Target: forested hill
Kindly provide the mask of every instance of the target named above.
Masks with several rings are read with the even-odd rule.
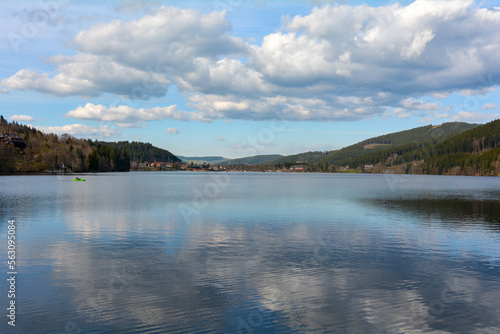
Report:
[[[52,171],[71,171],[78,172],[101,171],[130,171],[130,159],[126,150],[118,149],[108,145],[84,139],[78,139],[68,135],[45,134],[35,128],[13,122],[8,122],[0,115],[0,133],[17,134],[25,140],[28,146],[21,151],[13,146],[5,143],[0,143],[0,173],[18,173]]]
[[[101,143],[113,147],[118,150],[126,150],[130,157],[131,161],[140,163],[147,162],[182,162],[179,158],[167,150],[156,147],[149,143],[121,141],[122,142],[99,142]]]
[[[444,173],[462,175],[500,175],[500,119],[499,119],[463,133],[433,146],[425,160],[427,170],[433,174],[440,174]]]
[[[333,152],[313,162],[323,164],[336,164],[347,161],[365,154],[383,150],[392,147],[408,144],[418,143],[421,144],[435,144],[471,129],[478,127],[478,124],[471,124],[459,122],[452,122],[436,126],[429,125],[395,133],[380,136],[368,139],[358,143]]]
[[[398,172],[424,174],[480,175],[500,175],[500,119],[491,122],[433,144],[426,140],[387,148],[373,152],[367,152],[357,157],[338,161],[337,166],[349,165],[350,169],[358,169],[365,170],[367,165],[374,166],[372,172],[381,172],[389,169]]]
[[[272,164],[277,164],[275,165],[284,164],[307,163],[318,160],[334,152],[335,151],[329,151],[325,152],[319,151],[308,151],[310,152],[300,153],[298,154],[285,156],[278,159],[272,162]]]
[[[0,173],[18,173],[52,171],[62,171],[85,172],[96,171],[100,172],[115,171],[130,171],[130,161],[139,162],[180,162],[178,158],[167,150],[158,148],[149,143],[131,142],[120,142],[116,143],[97,141],[86,139],[78,139],[66,134],[60,135],[43,133],[35,128],[13,122],[9,122],[0,115],[0,133],[17,134],[25,140],[28,145],[23,151],[6,143],[0,143]]]

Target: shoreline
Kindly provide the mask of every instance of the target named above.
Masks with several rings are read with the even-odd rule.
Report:
[[[119,173],[124,173],[145,172],[149,173],[170,172],[185,172],[198,173],[202,172],[209,173],[218,173],[222,172],[233,173],[255,173],[278,174],[346,174],[351,175],[355,174],[360,175],[401,175],[432,176],[456,176],[479,177],[500,177],[500,175],[465,175],[443,174],[429,174],[395,173],[377,173],[355,172],[344,172],[340,171],[336,172],[288,172],[266,171],[257,171],[235,170],[213,171],[206,170],[202,171],[176,170],[163,170],[135,171],[129,171],[84,172],[67,172],[63,173],[49,172],[27,172],[5,173],[0,173],[0,176],[25,176],[29,175],[36,176],[61,176],[84,175],[100,174]]]

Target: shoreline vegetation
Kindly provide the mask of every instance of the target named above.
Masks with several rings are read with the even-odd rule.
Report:
[[[483,125],[455,122],[434,126],[430,125],[368,139],[340,150],[325,152],[307,152],[291,156],[267,155],[230,160],[207,162],[195,161],[183,161],[169,151],[156,147],[149,143],[133,142],[106,142],[88,139],[79,139],[67,134],[46,134],[30,126],[7,121],[0,115],[0,138],[16,137],[17,143],[6,140],[0,142],[0,175],[51,174],[67,174],[99,172],[158,171],[203,171],[325,173],[399,174],[438,175],[500,176],[500,120],[496,120]],[[243,161],[258,161],[258,164],[240,163]]]

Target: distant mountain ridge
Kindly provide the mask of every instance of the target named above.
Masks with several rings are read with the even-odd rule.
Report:
[[[327,151],[325,152],[319,151],[311,151],[303,153],[301,153],[293,155],[284,156],[276,160],[272,161],[272,164],[277,164],[298,163],[296,164],[303,163],[308,163],[322,158],[333,152],[335,152],[335,150],[331,151]]]
[[[216,165],[225,165],[223,166],[232,165],[257,165],[266,164],[284,156],[283,155],[275,154],[271,155],[258,155],[247,157],[232,159],[225,158],[221,156],[206,156],[192,157],[178,156],[183,162],[188,163],[193,162],[193,164],[201,164],[206,163]]]
[[[209,163],[210,164],[216,164],[223,161],[227,160],[229,160],[221,156],[200,156],[196,157],[176,156],[180,159],[185,163],[190,164],[188,163],[193,162],[195,164]]]
[[[272,154],[270,155],[258,155],[247,157],[235,159],[229,159],[221,162],[218,164],[225,165],[260,165],[269,163],[283,157],[283,155],[276,154]]]

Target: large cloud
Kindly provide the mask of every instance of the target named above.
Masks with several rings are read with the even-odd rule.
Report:
[[[57,126],[43,127],[39,127],[40,130],[47,133],[64,134],[68,134],[76,136],[99,138],[105,137],[109,137],[118,134],[117,130],[111,127],[107,126],[89,126],[82,124],[70,124],[72,125]]]
[[[385,91],[401,95],[418,94],[422,95],[478,87],[478,76],[487,76],[493,71],[500,72],[494,56],[500,51],[500,12],[484,9],[473,9],[471,1],[437,1],[419,0],[405,7],[397,5],[376,8],[364,6],[353,7],[347,6],[333,7],[327,6],[314,10],[309,16],[297,16],[285,23],[285,28],[291,32],[284,34],[276,34],[265,37],[276,40],[271,43],[265,41],[256,51],[257,68],[271,80],[299,82],[310,82],[314,85],[326,79],[329,87],[342,94],[362,93],[372,95],[377,91]],[[279,57],[271,49],[285,42],[287,55]],[[321,46],[304,50],[304,38]],[[296,57],[311,52],[305,61],[290,62],[290,57]],[[269,67],[278,69],[270,72]],[[304,71],[304,67],[313,69]]]
[[[461,111],[456,114],[453,118],[454,121],[471,122],[475,123],[476,122],[486,122],[493,119],[497,119],[500,118],[500,114],[487,113],[475,112]]]
[[[24,69],[10,77],[2,80],[3,89],[16,90],[31,90],[57,96],[79,95],[84,96],[97,96],[103,93],[109,93],[133,99],[146,99],[163,96],[167,93],[170,77],[180,77],[186,73],[198,71],[198,64],[204,61],[217,61],[219,57],[229,54],[237,54],[245,50],[246,46],[240,40],[229,35],[231,26],[222,13],[215,12],[207,15],[203,15],[193,10],[183,10],[175,8],[163,8],[138,20],[129,22],[115,21],[105,24],[100,24],[77,34],[71,44],[80,52],[72,57],[57,56],[47,59],[47,62],[57,65],[57,75],[50,77],[48,73],[43,74]]]
[[[417,0],[406,7],[397,4],[379,7],[342,5],[314,8],[310,14],[284,19],[281,29],[264,37],[261,45],[251,45],[231,35],[231,25],[223,13],[202,14],[196,11],[173,8],[162,8],[135,21],[114,21],[97,25],[76,35],[72,43],[79,53],[71,57],[56,56],[48,60],[58,66],[56,76],[23,70],[2,81],[1,90],[31,90],[59,96],[75,95],[90,96],[109,93],[136,99],[166,96],[169,85],[174,85],[185,94],[188,103],[200,112],[201,120],[224,118],[243,119],[270,119],[277,112],[292,120],[354,120],[392,113],[400,117],[415,115],[423,116],[444,107],[439,102],[440,96],[449,96],[452,92],[489,91],[498,83],[483,78],[498,78],[500,71],[497,58],[500,53],[500,12],[493,9],[478,8],[471,0]]]
[[[105,92],[137,99],[148,99],[152,97],[164,96],[167,91],[168,80],[164,76],[129,67],[116,62],[109,57],[86,54],[80,54],[73,57],[64,57],[60,56],[51,58],[50,61],[60,63],[57,70],[59,73],[52,78],[47,74],[42,74],[29,70],[21,70],[9,78],[2,80],[2,85],[13,90],[32,90],[42,93],[58,96],[80,95],[85,96],[97,96]],[[145,90],[145,84],[153,80],[155,84],[150,88]]]
[[[383,114],[384,109],[375,105],[370,101],[363,100],[356,98],[339,98],[325,97],[324,99],[316,98],[286,97],[288,96],[257,97],[244,99],[237,96],[227,96],[201,94],[190,97],[190,105],[194,108],[202,111],[207,118],[212,119],[231,118],[253,120],[266,120],[270,119],[285,120],[357,120],[369,117],[373,115]],[[345,107],[348,103],[349,108]]]
[[[136,68],[142,68],[146,65],[160,65],[170,72],[183,72],[193,70],[195,66],[194,60],[199,57],[217,60],[219,56],[236,53],[245,49],[245,45],[238,39],[230,36],[231,26],[224,13],[214,12],[210,14],[203,15],[193,10],[184,10],[169,7],[161,9],[136,21],[126,22],[116,21],[106,24],[99,24],[88,30],[80,32],[74,39],[74,43],[79,50],[88,53],[109,56],[120,62]]]
[[[85,120],[90,120],[108,122],[117,122],[120,124],[127,124],[144,121],[154,121],[166,119],[173,119],[186,121],[191,120],[206,121],[209,119],[205,119],[204,114],[199,112],[187,112],[177,110],[177,106],[174,105],[166,107],[142,108],[135,108],[125,105],[108,107],[101,105],[96,105],[88,102],[84,107],[80,106],[75,109],[68,112],[65,116]]]

